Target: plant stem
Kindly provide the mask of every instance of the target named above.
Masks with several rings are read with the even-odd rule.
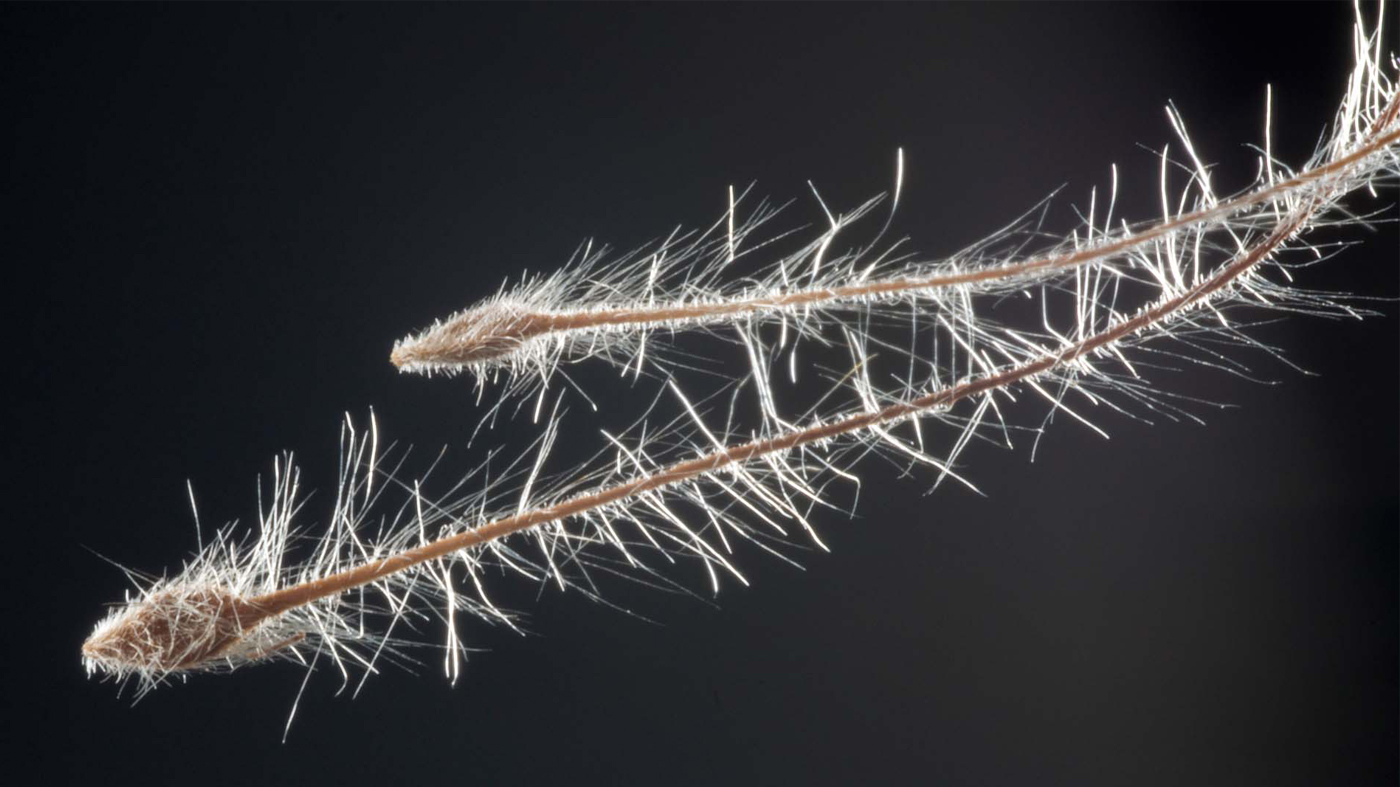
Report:
[[[858,302],[914,292],[1000,281],[1072,268],[1125,252],[1189,226],[1220,220],[1340,172],[1400,138],[1400,129],[1377,138],[1363,148],[1283,180],[1202,209],[1162,221],[1142,231],[1068,253],[1048,255],[994,267],[914,278],[885,279],[839,286],[792,290],[776,296],[722,301],[575,311],[537,311],[513,314],[495,326],[497,332],[457,337],[460,343],[436,342],[430,352],[396,347],[390,361],[399,367],[431,354],[436,361],[467,363],[506,357],[526,341],[543,336],[608,327],[646,327],[684,322],[715,323],[738,315],[759,314],[843,302]],[[463,321],[462,329],[480,319],[473,309],[448,322],[443,331],[452,336],[455,322]]]
[[[872,427],[887,425],[924,411],[949,407],[962,400],[1018,383],[1069,364],[1082,357],[1140,331],[1147,330],[1205,303],[1209,297],[1244,276],[1301,229],[1331,197],[1310,193],[1307,202],[1292,209],[1267,236],[1191,288],[1132,317],[1042,358],[875,410],[710,452],[670,465],[653,474],[578,495],[552,505],[519,513],[344,571],[247,600],[239,621],[246,631],[266,619],[322,598],[333,596],[452,553],[622,501],[644,493],[678,484],[768,455],[793,450]],[[1161,224],[1143,234],[1075,254],[1023,263],[1019,266],[959,276],[968,277],[1018,274],[1113,253],[1191,222],[1203,221],[1298,189],[1346,169],[1400,139],[1400,129],[1376,134],[1395,121],[1400,105],[1397,98],[1371,127],[1372,139],[1352,153],[1263,190]],[[920,283],[875,283],[821,291],[831,293],[872,293],[871,287],[935,287],[927,281]],[[786,303],[768,299],[765,304],[791,305],[801,303],[796,292]],[[714,307],[732,311],[751,306],[741,302]],[[815,301],[820,295],[814,291],[800,295]],[[614,318],[600,312],[602,320]]]

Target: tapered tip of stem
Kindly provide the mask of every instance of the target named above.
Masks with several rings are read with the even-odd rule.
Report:
[[[418,336],[408,337],[396,343],[389,357],[391,364],[401,372],[430,374],[439,371],[454,372],[460,370],[464,362],[455,357],[463,354],[461,348],[445,342],[438,334],[441,328],[435,327]]]
[[[119,676],[134,674],[156,676],[210,666],[237,649],[244,638],[244,629],[240,622],[251,617],[248,605],[230,591],[217,587],[177,587],[165,588],[125,605],[100,622],[81,648],[82,660],[89,673],[99,672]]]
[[[466,310],[419,333],[396,342],[390,354],[390,362],[401,371],[421,373],[445,372],[454,373],[476,366],[488,366],[509,363],[529,339],[548,333],[553,327],[550,319],[514,307],[503,302],[493,301]]]

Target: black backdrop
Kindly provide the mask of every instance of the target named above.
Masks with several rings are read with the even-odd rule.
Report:
[[[752,588],[727,590],[715,604],[620,587],[617,600],[658,621],[651,625],[570,594],[507,588],[537,636],[463,627],[477,653],[454,688],[429,667],[380,675],[352,702],[329,674],[311,680],[287,743],[280,736],[302,672],[279,664],[162,689],[135,706],[80,671],[76,648],[125,579],[87,549],[143,571],[173,569],[195,544],[183,484],[193,480],[206,524],[254,516],[254,480],[280,449],[297,450],[312,488],[330,488],[339,415],[375,406],[389,436],[471,462],[463,440],[479,414],[467,382],[399,377],[384,360],[393,338],[494,291],[505,277],[558,265],[585,236],[626,246],[718,216],[730,183],[797,202],[793,221],[819,221],[804,181],[843,206],[888,188],[896,145],[910,158],[900,227],[923,253],[950,254],[1067,183],[1054,227],[1120,164],[1125,215],[1149,219],[1157,211],[1154,149],[1172,139],[1161,106],[1175,100],[1227,189],[1251,177],[1266,84],[1274,84],[1276,151],[1300,163],[1333,110],[1350,60],[1348,5],[779,5],[751,6],[0,6],[7,145],[6,276],[11,329],[10,611],[7,761],[39,765],[45,783],[239,784],[636,783],[1394,783],[1396,777],[1397,305],[1365,323],[1294,319],[1263,332],[1313,377],[1257,355],[1248,360],[1269,386],[1196,371],[1162,377],[1164,387],[1241,407],[1197,409],[1207,425],[1102,419],[1111,441],[1059,422],[1031,464],[1027,451],[973,450],[965,467],[988,497],[870,470],[859,519],[823,518],[830,553],[804,556],[805,572],[748,554]],[[1388,223],[1307,280],[1321,287],[1395,298],[1397,231]],[[620,395],[614,409],[576,420],[579,451],[633,400]],[[521,446],[529,424],[508,423],[491,440]],[[325,491],[307,510],[323,517]]]

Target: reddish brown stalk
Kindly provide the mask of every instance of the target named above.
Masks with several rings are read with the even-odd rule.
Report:
[[[787,292],[779,296],[710,303],[594,310],[570,313],[544,311],[503,315],[490,330],[482,330],[483,314],[472,309],[445,324],[434,339],[394,348],[390,362],[399,367],[412,363],[471,363],[505,357],[526,341],[546,335],[615,326],[650,326],[689,321],[714,322],[738,315],[778,311],[831,302],[860,301],[879,296],[1012,279],[1026,275],[1069,268],[1118,254],[1193,224],[1212,221],[1275,198],[1339,172],[1400,139],[1400,129],[1381,136],[1359,150],[1275,184],[1163,222],[1132,236],[1066,254],[1045,256],[998,267],[912,279],[887,280]],[[1386,114],[1393,120],[1394,104]],[[1383,120],[1378,127],[1383,128],[1390,120]]]
[[[1256,266],[1306,222],[1316,205],[1295,213],[1294,217],[1228,265],[1184,293],[1115,326],[1083,340],[1054,355],[871,412],[721,450],[676,463],[652,475],[577,496],[551,506],[524,512],[355,568],[249,600],[248,605],[258,612],[254,619],[241,621],[246,629],[265,619],[324,597],[332,596],[434,559],[538,526],[588,512],[652,490],[667,487],[764,456],[795,449],[870,427],[891,423],[922,411],[950,406],[961,400],[1039,375],[1191,308]],[[1381,139],[1395,139],[1395,133]]]
[[[651,475],[576,496],[550,506],[526,511],[349,570],[250,599],[238,620],[246,631],[268,618],[320,599],[338,594],[457,551],[487,543],[541,525],[592,511],[646,492],[668,487],[764,456],[784,452],[869,428],[896,422],[922,411],[949,407],[966,398],[1030,379],[1194,308],[1257,266],[1296,232],[1329,200],[1313,195],[1269,235],[1187,291],[1044,358],[877,410],[768,438],[760,439],[674,463]],[[1400,116],[1400,100],[1397,96],[1367,130],[1374,138],[1355,152],[1262,191],[1159,225],[1148,233],[1075,254],[1021,264],[1018,274],[1117,251],[1177,226],[1278,196],[1286,191],[1341,172],[1400,139],[1400,129],[1379,134]],[[898,282],[827,290],[854,294],[858,288],[882,286],[893,292]],[[961,277],[1009,275],[1006,268]],[[602,312],[602,320],[621,321]]]

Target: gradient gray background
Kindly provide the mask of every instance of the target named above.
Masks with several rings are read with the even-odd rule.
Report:
[[[206,525],[254,515],[254,480],[280,449],[298,451],[321,518],[333,478],[339,413],[376,407],[389,436],[469,464],[462,442],[478,416],[468,382],[400,378],[385,361],[392,339],[488,294],[524,269],[550,270],[589,235],[625,248],[720,214],[726,186],[757,181],[757,193],[799,198],[788,221],[818,221],[804,181],[843,206],[888,188],[894,147],[904,145],[910,163],[900,226],[927,255],[946,254],[982,237],[1065,182],[1054,227],[1120,164],[1126,215],[1150,219],[1157,211],[1155,162],[1145,150],[1172,140],[1161,106],[1174,99],[1227,190],[1252,176],[1266,82],[1275,85],[1275,150],[1300,163],[1333,111],[1349,62],[1349,6],[1331,5],[777,6],[0,6],[0,62],[7,118],[7,289],[18,324],[8,361],[18,475],[11,475],[11,653],[8,761],[40,763],[46,782],[176,784],[720,783],[1395,784],[1397,773],[1397,304],[1367,323],[1293,320],[1262,332],[1315,377],[1245,354],[1268,386],[1197,371],[1160,377],[1164,388],[1241,406],[1195,409],[1209,424],[1141,424],[1104,415],[1110,442],[1061,421],[1031,464],[1027,451],[972,450],[965,469],[989,497],[950,487],[924,497],[930,478],[898,481],[872,463],[858,520],[821,519],[832,554],[810,553],[801,572],[755,553],[743,559],[754,586],[726,591],[716,605],[619,586],[615,599],[659,621],[654,626],[571,595],[503,585],[539,636],[463,626],[477,653],[454,689],[431,661],[418,677],[393,670],[370,681],[360,699],[334,698],[335,677],[313,679],[286,746],[280,731],[303,673],[281,664],[160,690],[135,707],[79,670],[77,645],[125,580],[84,548],[149,572],[176,567],[194,544],[183,483],[194,481]],[[1397,233],[1391,223],[1307,279],[1318,286],[1395,298]],[[625,414],[642,391],[616,396],[617,411],[575,421],[580,446]],[[493,441],[519,446],[530,430],[510,424]]]

